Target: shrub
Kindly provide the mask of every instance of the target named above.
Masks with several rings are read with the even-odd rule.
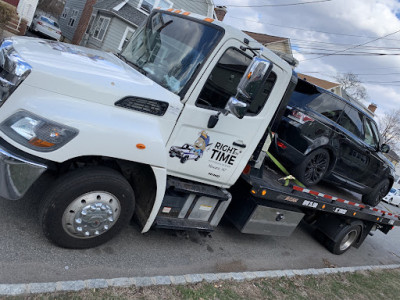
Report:
[[[0,25],[3,29],[4,27],[4,26],[12,17],[12,16],[16,14],[16,8],[8,3],[5,2],[0,0]]]

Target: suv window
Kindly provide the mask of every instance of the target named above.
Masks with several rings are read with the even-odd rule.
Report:
[[[249,56],[234,48],[229,48],[222,56],[212,71],[203,88],[195,105],[203,108],[224,109],[230,97],[236,95],[236,90],[238,85],[248,66],[252,60]],[[277,75],[273,72],[271,72],[265,84],[264,89],[249,105],[247,112],[247,115],[256,115],[262,110],[277,79]]]
[[[367,119],[364,119],[364,142],[366,143],[372,147],[377,148],[378,146],[378,140],[376,128],[374,123],[370,122],[372,121],[366,118]]]
[[[362,114],[357,110],[349,106],[346,106],[343,113],[340,118],[338,122],[339,126],[340,125],[355,135],[355,136],[360,137],[362,136],[363,129]]]
[[[323,115],[329,119],[335,122],[339,117],[345,106],[344,102],[328,94],[321,94],[320,96],[316,98],[307,105],[309,108]]]

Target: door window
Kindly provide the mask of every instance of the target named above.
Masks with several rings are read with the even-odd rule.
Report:
[[[371,146],[372,147],[377,148],[378,144],[378,139],[376,135],[377,130],[376,130],[374,122],[373,124],[369,119],[364,119],[364,142]]]
[[[230,48],[222,56],[208,78],[196,102],[196,106],[211,109],[219,110],[224,109],[230,97],[236,95],[237,87],[248,66],[253,59],[235,48]],[[246,115],[255,115],[259,113],[263,107],[276,81],[277,75],[272,71],[269,76],[262,92],[257,95],[250,104]]]
[[[357,110],[349,106],[346,106],[343,113],[340,118],[338,124],[340,125],[356,136],[360,138],[363,131],[362,127],[363,127],[362,117],[361,113]]]

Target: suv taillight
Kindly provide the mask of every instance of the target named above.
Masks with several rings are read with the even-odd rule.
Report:
[[[313,122],[314,120],[313,118],[297,110],[292,110],[289,115],[288,117],[302,124],[306,123],[307,122]]]

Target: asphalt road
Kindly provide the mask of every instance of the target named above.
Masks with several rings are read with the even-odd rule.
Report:
[[[60,248],[50,243],[42,234],[38,221],[37,208],[40,197],[46,184],[35,189],[24,199],[17,201],[0,200],[0,283],[16,283],[47,282],[84,279],[166,275],[179,275],[191,273],[231,272],[286,269],[321,268],[334,265],[338,267],[389,264],[400,264],[400,229],[396,228],[387,235],[377,231],[373,237],[368,237],[360,249],[353,248],[343,255],[337,256],[330,253],[312,237],[309,226],[302,225],[289,237],[256,236],[242,234],[226,221],[209,236],[205,237],[197,233],[181,234],[166,230],[152,230],[144,235],[140,234],[137,226],[133,223],[123,230],[121,234],[106,244],[96,248],[84,250],[69,250]]]

